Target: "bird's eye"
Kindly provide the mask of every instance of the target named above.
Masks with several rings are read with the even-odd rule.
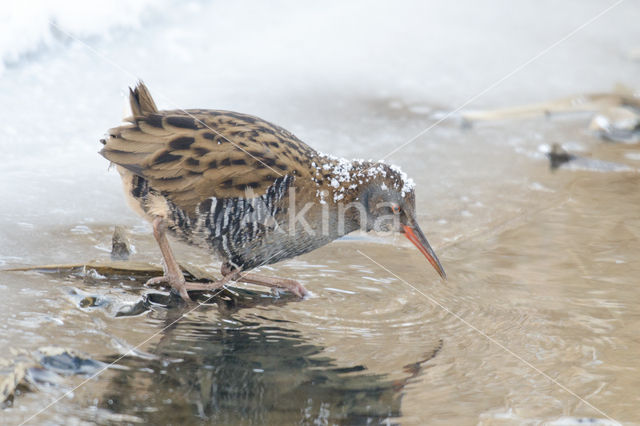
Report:
[[[401,207],[399,205],[395,204],[391,206],[392,210],[394,214],[399,214],[401,211]]]

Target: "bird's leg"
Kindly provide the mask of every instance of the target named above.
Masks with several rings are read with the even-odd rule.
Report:
[[[180,268],[170,247],[166,234],[166,225],[163,218],[157,216],[152,223],[154,236],[159,246],[163,257],[164,265],[164,276],[152,278],[145,283],[148,285],[153,285],[166,283],[176,290],[185,301],[191,300],[188,294],[184,277]]]
[[[226,263],[222,265],[221,272],[223,276],[223,280],[229,277],[230,280],[266,286],[272,288],[278,288],[288,290],[292,293],[301,298],[305,297],[308,293],[304,286],[294,280],[275,277],[271,277],[254,274],[250,274],[237,271],[230,265]]]
[[[199,282],[186,282],[183,274],[170,247],[166,234],[166,224],[162,217],[157,217],[152,221],[154,235],[159,245],[163,258],[163,262],[164,276],[152,278],[146,282],[147,285],[168,284],[177,291],[182,298],[187,302],[191,300],[187,292],[189,290],[213,290],[223,287],[227,282],[232,280],[232,275],[225,276],[220,280],[212,282],[203,283]]]

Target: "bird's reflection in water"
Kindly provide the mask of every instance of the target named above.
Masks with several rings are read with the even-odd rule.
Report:
[[[425,359],[407,368],[407,378],[393,381],[383,375],[367,373],[365,366],[338,367],[332,359],[323,354],[323,348],[308,341],[288,323],[261,322],[257,316],[255,321],[235,320],[231,314],[242,306],[287,302],[286,298],[267,297],[243,291],[239,296],[217,304],[220,315],[201,316],[209,321],[194,320],[187,316],[166,329],[160,342],[151,350],[157,359],[125,358],[118,363],[129,369],[115,372],[100,405],[114,413],[133,415],[153,424],[209,422],[223,424],[284,423],[323,424],[334,423],[365,424],[391,420],[400,416],[402,390],[408,379],[419,373],[421,363],[434,356],[435,352],[427,355]],[[168,309],[165,324],[170,324],[183,313],[178,309]],[[211,310],[213,306],[203,306],[198,309]]]

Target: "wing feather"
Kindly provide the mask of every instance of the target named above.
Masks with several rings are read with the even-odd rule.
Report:
[[[227,111],[211,110],[157,111],[146,87],[141,97],[145,102],[144,107],[134,108],[135,115],[128,119],[131,123],[111,129],[101,154],[113,163],[117,164],[148,180],[150,186],[163,194],[187,212],[194,212],[199,203],[210,197],[223,198],[243,198],[250,189],[255,197],[264,194],[277,178],[287,174],[311,178],[309,163],[317,157],[317,153],[286,130],[253,116]]]

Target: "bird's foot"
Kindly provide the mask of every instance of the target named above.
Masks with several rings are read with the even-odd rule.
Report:
[[[185,293],[188,291],[208,291],[220,289],[224,287],[229,281],[231,281],[232,276],[225,276],[221,279],[216,281],[200,282],[186,282],[184,285]]]
[[[184,278],[184,276],[176,277],[165,275],[164,276],[156,277],[149,279],[144,286],[170,285],[172,289],[176,291],[181,296],[184,301],[188,302],[193,301],[188,294],[188,291],[204,291],[220,289],[230,280],[230,277],[224,277],[220,280],[211,282],[187,282]]]
[[[165,275],[164,276],[156,277],[149,279],[145,284],[145,286],[155,286],[164,284],[168,284],[173,289],[181,296],[184,301],[190,302],[191,300],[187,292],[187,284],[183,276]],[[195,283],[188,283],[191,284],[197,284]]]
[[[279,281],[275,287],[272,288],[277,289],[284,289],[289,291],[300,298],[304,298],[309,295],[308,290],[301,284],[297,281],[289,279],[275,278]]]
[[[240,274],[234,278],[237,281],[266,286],[275,289],[282,289],[287,290],[299,297],[303,298],[309,294],[309,293],[303,285],[294,280],[275,277],[270,277],[253,274]]]

